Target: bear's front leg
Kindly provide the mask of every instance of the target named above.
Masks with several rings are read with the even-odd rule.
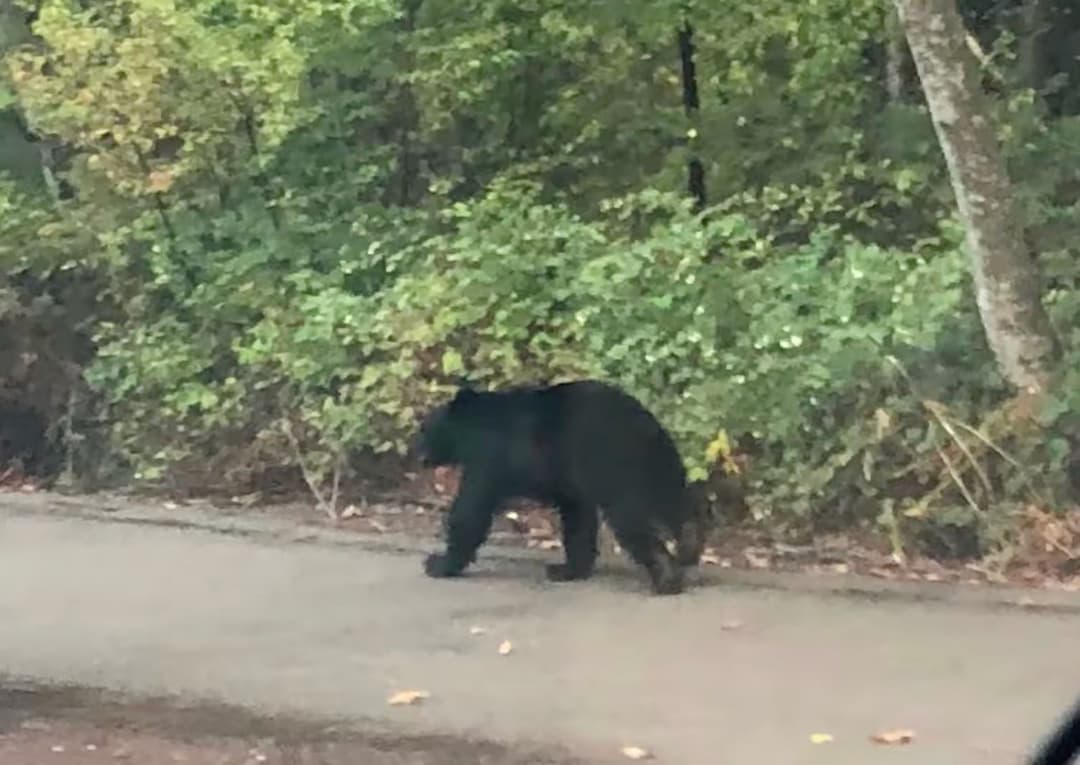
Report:
[[[425,560],[424,569],[428,576],[439,578],[459,576],[475,559],[477,550],[487,539],[498,504],[498,498],[492,490],[489,481],[479,479],[466,470],[461,482],[459,490],[449,510],[447,521],[447,544],[445,552],[429,554]]]

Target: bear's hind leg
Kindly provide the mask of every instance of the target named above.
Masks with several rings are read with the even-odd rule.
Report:
[[[563,543],[566,559],[566,563],[547,565],[547,578],[552,581],[567,581],[588,579],[593,573],[598,552],[597,544],[599,521],[599,515],[596,507],[578,502],[560,502],[559,507]]]

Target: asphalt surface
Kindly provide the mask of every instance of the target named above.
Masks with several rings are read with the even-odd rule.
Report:
[[[679,597],[654,598],[636,572],[603,572],[588,583],[549,585],[537,560],[484,557],[471,576],[449,582],[424,578],[419,554],[135,523],[105,523],[11,510],[0,495],[0,675],[46,684],[95,687],[140,697],[163,696],[194,702],[237,705],[257,712],[327,720],[382,736],[439,736],[498,743],[509,752],[557,752],[584,762],[619,762],[623,746],[641,746],[664,763],[828,763],[835,765],[910,762],[922,765],[1019,763],[1080,691],[1080,597],[1068,596],[1053,609],[1031,610],[943,596],[935,600],[862,597],[708,582]],[[876,746],[868,736],[898,727],[916,732],[907,746]],[[400,690],[425,690],[431,697],[417,706],[388,706],[388,697]],[[504,761],[542,761],[541,755],[506,755]],[[813,744],[810,736],[829,733],[831,743]],[[504,640],[513,646],[508,656],[497,649]]]

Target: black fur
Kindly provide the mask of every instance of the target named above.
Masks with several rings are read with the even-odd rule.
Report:
[[[683,591],[683,566],[697,565],[703,548],[703,519],[688,489],[685,471],[674,442],[653,415],[632,397],[612,385],[594,381],[580,381],[543,387],[483,393],[462,388],[451,402],[434,410],[423,423],[419,438],[423,460],[427,465],[461,465],[461,484],[448,515],[446,552],[427,556],[426,573],[434,577],[458,576],[473,562],[501,505],[510,498],[527,498],[554,505],[560,514],[566,562],[547,567],[548,578],[554,581],[587,579],[593,572],[597,555],[598,510],[602,510],[620,545],[648,572],[656,594],[673,594]],[[674,557],[664,544],[664,537],[676,540],[677,553]]]
[[[1038,751],[1031,760],[1031,765],[1066,765],[1076,761],[1080,750],[1080,699],[1078,699],[1072,708],[1058,724],[1054,731],[1042,743]]]

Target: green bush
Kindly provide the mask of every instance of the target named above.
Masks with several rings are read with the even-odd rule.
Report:
[[[93,354],[76,342],[51,343],[41,377],[84,374],[101,401],[88,397],[85,415],[109,426],[114,454],[142,479],[235,487],[267,468],[300,466],[314,485],[330,478],[346,454],[402,452],[419,416],[463,379],[487,387],[593,376],[619,383],[654,409],[675,435],[694,479],[746,464],[752,516],[770,530],[798,536],[826,529],[863,529],[904,549],[973,556],[1009,546],[1024,504],[1057,509],[1070,503],[1069,468],[1080,412],[1075,247],[1080,220],[1074,162],[1080,135],[1076,116],[1049,113],[1035,93],[1016,90],[994,100],[1029,231],[1047,278],[1046,299],[1068,351],[1058,391],[1024,416],[995,371],[975,313],[939,146],[920,99],[885,89],[886,10],[877,0],[828,0],[806,8],[778,2],[693,8],[701,109],[689,119],[683,110],[675,32],[685,10],[663,3],[551,7],[472,0],[454,6],[353,0],[292,0],[284,5],[200,0],[177,7],[152,0],[102,0],[89,9],[65,0],[42,0],[32,31],[13,12],[0,34],[0,141],[41,148],[47,166],[0,153],[0,168],[23,174],[0,184],[0,343],[12,359],[35,346],[42,323],[94,335]],[[689,158],[702,160],[713,207],[700,217],[669,190],[684,188]],[[1004,37],[985,72],[1000,86],[1012,67]],[[985,14],[979,34],[989,35],[1000,14]]]

